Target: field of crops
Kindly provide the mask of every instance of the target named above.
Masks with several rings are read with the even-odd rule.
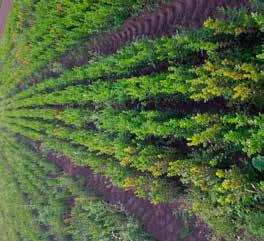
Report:
[[[176,0],[75,0],[14,0],[4,34],[0,40],[0,240],[7,241],[89,241],[148,241],[152,240],[165,241],[264,241],[264,0],[188,0],[184,1]]]

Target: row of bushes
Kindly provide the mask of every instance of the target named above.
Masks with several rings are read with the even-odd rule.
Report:
[[[58,67],[58,63],[54,62],[56,58],[65,54],[71,47],[79,48],[83,40],[87,41],[95,37],[100,33],[106,31],[114,30],[121,26],[127,18],[137,15],[145,8],[156,7],[154,1],[111,1],[100,0],[92,1],[81,1],[77,2],[69,1],[55,1],[51,0],[47,1],[42,0],[34,1],[32,0],[28,1],[24,0],[19,2],[14,2],[4,38],[1,42],[3,43],[3,48],[0,52],[0,60],[2,73],[0,79],[2,97],[14,92],[20,86],[40,78],[39,73],[41,69],[49,65],[50,71],[54,71]]]
[[[1,240],[10,240],[19,241],[24,239],[29,240],[42,240],[40,237],[40,230],[36,223],[34,222],[33,215],[27,207],[21,191],[16,184],[13,179],[13,173],[9,171],[4,158],[1,154],[0,170],[1,174],[0,191],[1,189],[0,200],[0,209],[1,215],[0,222]]]
[[[114,207],[95,197],[92,193],[84,190],[84,179],[75,179],[64,174],[58,170],[56,166],[34,152],[3,130],[1,137],[2,158],[1,175],[1,202],[0,209],[4,214],[5,222],[1,222],[1,229],[6,229],[7,240],[48,240],[52,239],[61,240],[128,240],[140,240],[145,241],[154,239],[145,234],[137,222],[122,211],[121,207]]]

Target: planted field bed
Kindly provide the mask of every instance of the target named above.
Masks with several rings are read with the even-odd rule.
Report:
[[[133,240],[186,241],[196,240],[257,241],[264,240],[264,91],[264,5],[262,0],[246,1],[195,1],[121,1],[100,0],[92,1],[43,1],[14,1],[3,38],[0,43],[0,131],[1,157],[0,173],[4,172],[2,190],[9,182],[10,188],[4,191],[0,204],[0,211],[9,222],[0,221],[0,230],[7,230],[3,235],[3,240],[116,240],[129,241]],[[10,207],[6,204],[14,191],[16,197]],[[24,206],[19,213],[12,208],[17,204]]]

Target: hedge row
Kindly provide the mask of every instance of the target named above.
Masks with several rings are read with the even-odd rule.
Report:
[[[134,219],[128,216],[122,211],[118,207],[114,207],[99,199],[90,192],[85,191],[83,187],[85,185],[83,179],[78,180],[68,176],[57,169],[55,165],[44,158],[35,153],[23,144],[10,135],[4,132],[1,138],[2,157],[4,161],[1,165],[1,199],[0,209],[6,222],[1,222],[2,235],[7,235],[7,240],[31,240],[35,241],[55,239],[60,240],[119,240],[143,240],[141,241],[154,240],[145,233]],[[6,227],[6,231],[2,230]]]

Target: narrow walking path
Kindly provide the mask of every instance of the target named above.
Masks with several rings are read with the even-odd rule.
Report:
[[[2,4],[0,10],[0,39],[1,39],[5,29],[5,27],[9,13],[11,9],[12,3],[14,1],[10,0],[2,0]]]

